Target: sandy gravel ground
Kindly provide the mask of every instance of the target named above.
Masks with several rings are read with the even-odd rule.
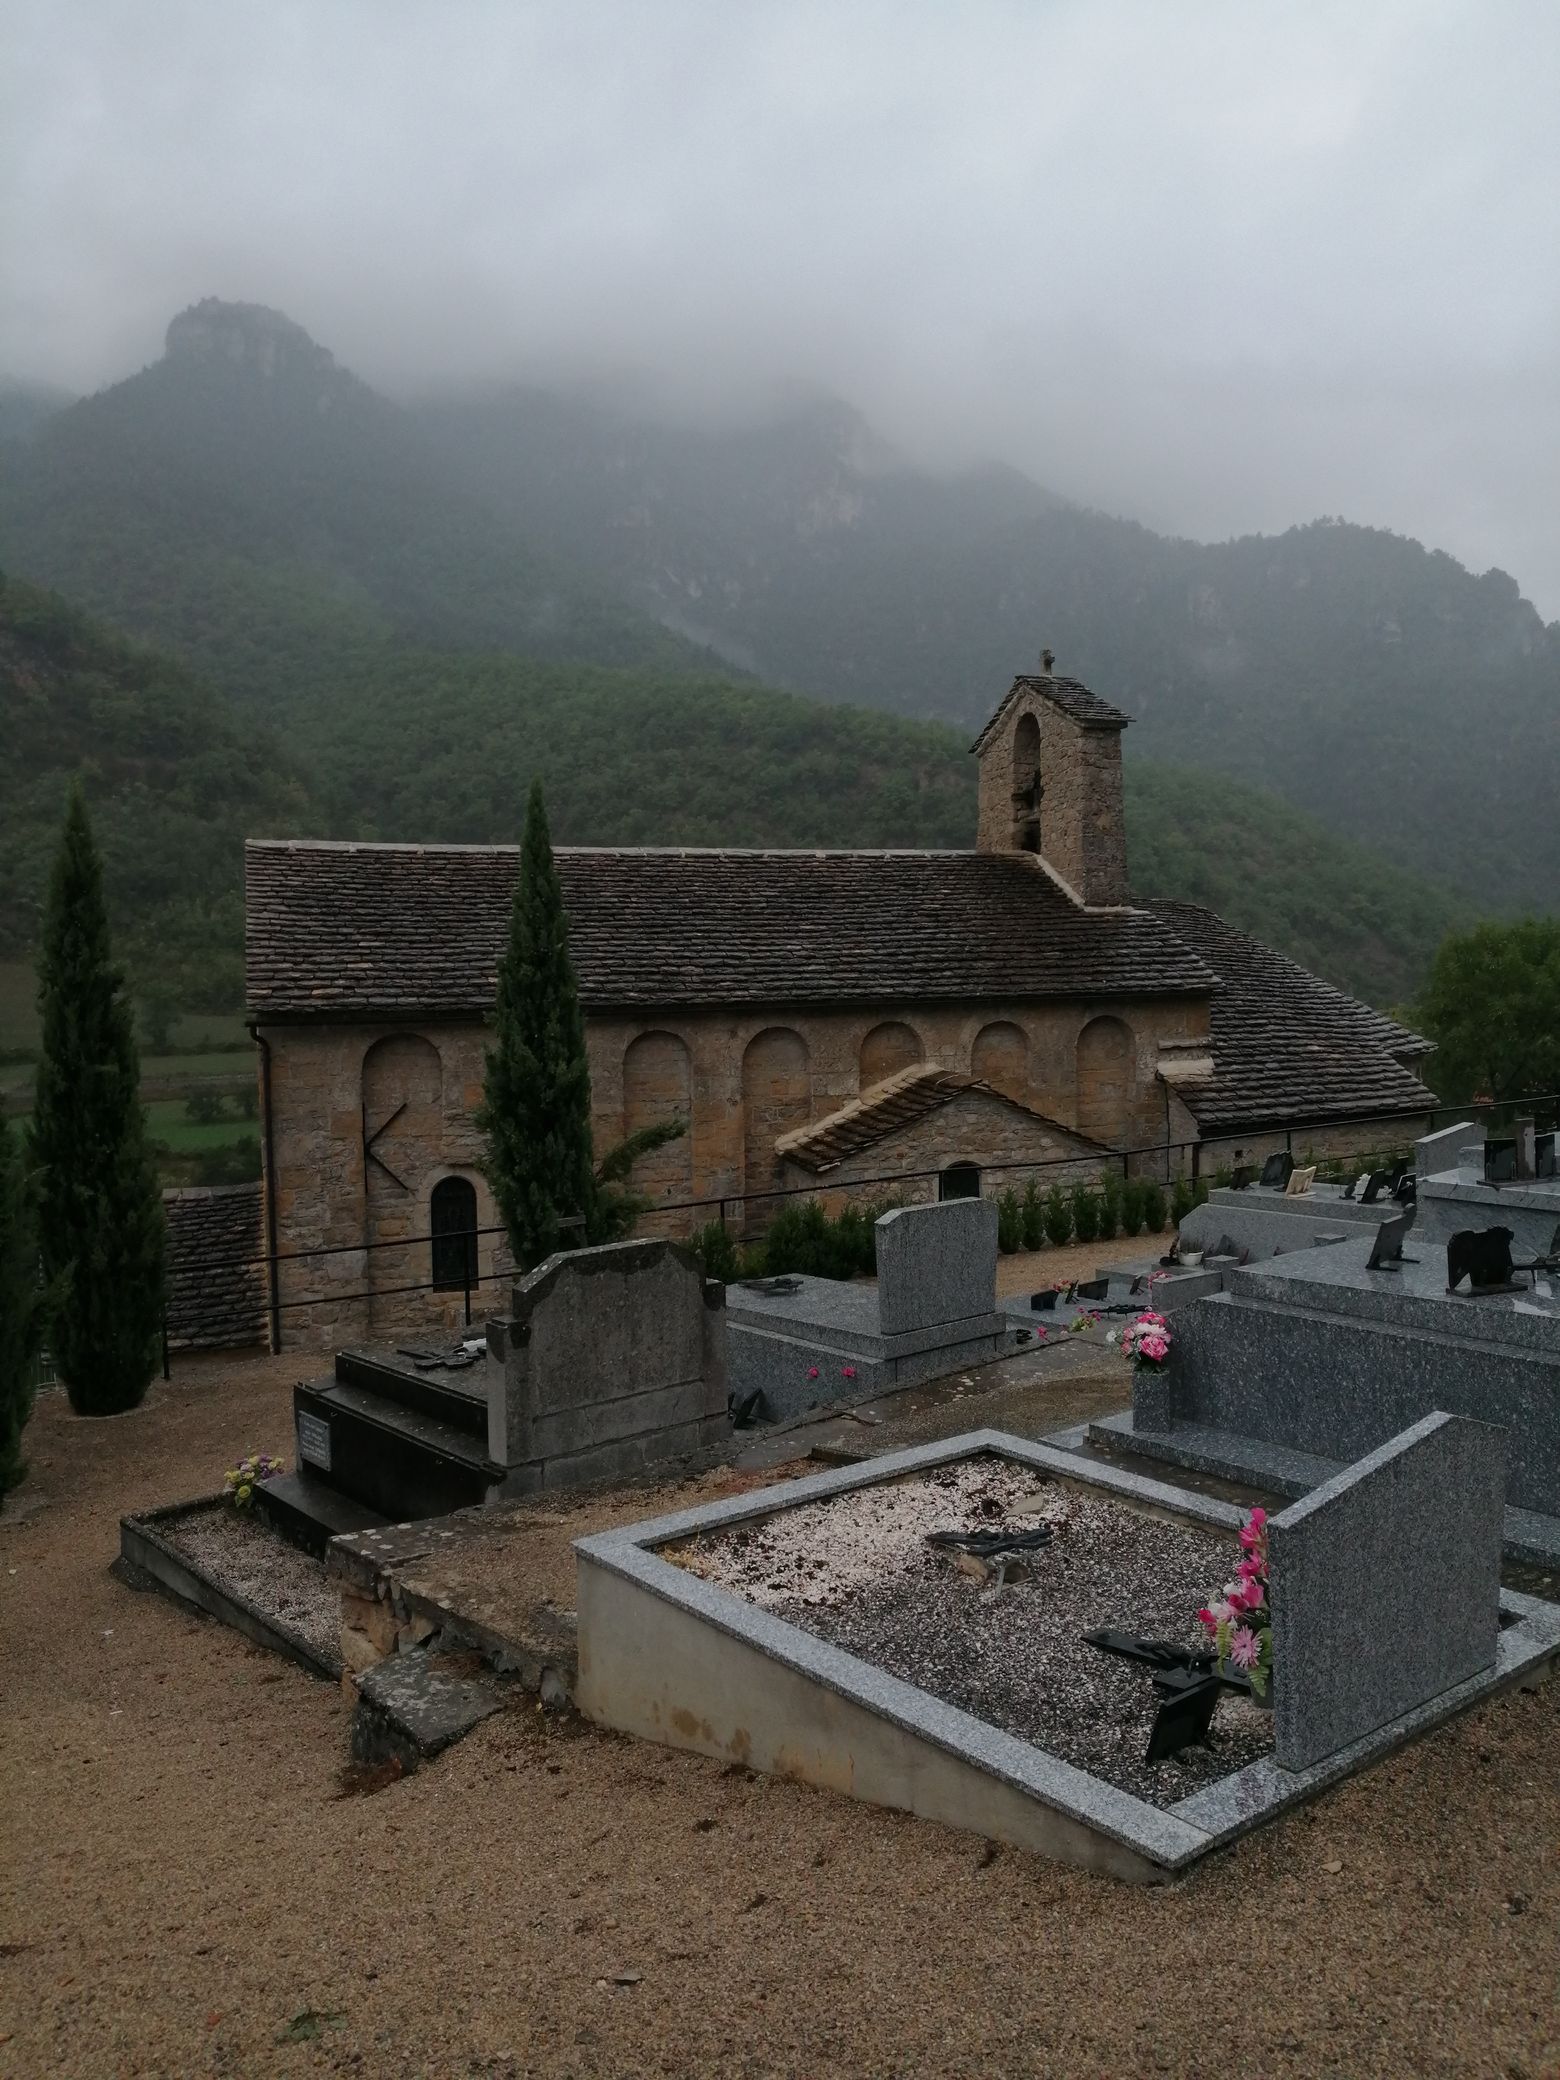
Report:
[[[1560,2072],[1560,1686],[1499,1701],[1173,1888],[1134,1892],[924,1823],[520,1712],[491,1721],[438,1765],[369,1798],[338,1798],[346,1712],[334,1689],[107,1575],[119,1510],[200,1492],[244,1447],[285,1448],[290,1359],[228,1367],[190,1363],[135,1416],[88,1425],[50,1396],[29,1433],[36,1472],[19,1517],[0,1517],[0,1786],[0,2075],[122,2075],[895,2075],[1493,2075],[1509,2080]]]

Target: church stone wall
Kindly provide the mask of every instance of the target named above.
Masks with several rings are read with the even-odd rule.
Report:
[[[822,1117],[858,1095],[869,1036],[889,1025],[907,1030],[927,1062],[986,1078],[1064,1125],[1080,1125],[1079,1040],[1093,1018],[1114,1017],[1129,1035],[1120,1108],[1124,1143],[1145,1147],[1165,1139],[1165,1091],[1155,1078],[1160,1041],[1206,1038],[1208,1006],[1200,999],[1046,1003],[920,1004],[591,1016],[587,1022],[596,1148],[603,1152],[634,1128],[671,1111],[689,1120],[688,1136],[653,1157],[633,1181],[655,1203],[702,1202],[691,1209],[646,1218],[644,1233],[685,1233],[724,1212],[729,1224],[756,1225],[773,1210],[742,1205],[800,1181],[772,1153],[777,1134]],[[324,1346],[418,1325],[456,1329],[462,1318],[462,1294],[391,1294],[393,1285],[425,1285],[431,1274],[429,1198],[438,1178],[458,1171],[477,1187],[479,1226],[497,1225],[474,1115],[480,1105],[486,1032],[480,1025],[427,1022],[414,1026],[274,1026],[264,1030],[271,1049],[277,1245],[279,1252],[342,1250],[278,1267],[283,1347]],[[871,1170],[936,1168],[969,1152],[952,1144],[953,1122],[934,1115],[890,1162],[873,1153]],[[491,1303],[509,1261],[500,1238],[481,1239],[475,1314]],[[365,1157],[364,1143],[404,1098],[407,1109],[373,1145],[406,1188],[400,1190]],[[370,1239],[395,1239],[395,1248],[364,1250]],[[437,1095],[429,1059],[413,1042],[437,1056]],[[1030,1152],[1005,1142],[1014,1158]]]

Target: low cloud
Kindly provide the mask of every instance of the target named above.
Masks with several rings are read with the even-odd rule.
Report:
[[[221,0],[57,0],[12,16],[0,116],[0,369],[92,388],[156,357],[168,316],[207,293],[281,306],[372,381],[403,391],[520,375],[552,380],[635,372],[683,413],[752,414],[796,382],[842,393],[913,454],[944,465],[995,455],[1074,496],[1176,531],[1213,536],[1335,513],[1417,534],[1479,568],[1501,563],[1548,614],[1559,614],[1560,272],[1553,264],[1560,128],[1553,119],[1560,13],[1540,7],[1395,1],[1282,9],[1259,0],[981,0],[887,4],[458,0]]]

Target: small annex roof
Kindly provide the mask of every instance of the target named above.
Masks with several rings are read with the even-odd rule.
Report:
[[[1027,692],[1048,700],[1084,728],[1116,731],[1127,726],[1131,718],[1096,695],[1077,679],[1042,673],[1017,677],[971,747],[972,752],[979,753],[1018,697]]]
[[[1408,1065],[1433,1051],[1430,1041],[1310,973],[1294,961],[1235,928],[1203,906],[1162,900],[1151,907],[1217,973],[1222,987],[1210,1003],[1213,1074],[1210,1080],[1175,1086],[1204,1133],[1225,1133],[1309,1119],[1368,1118],[1421,1114],[1435,1106],[1435,1097]]]
[[[1108,1153],[1105,1145],[1040,1113],[984,1081],[929,1064],[916,1064],[873,1086],[831,1114],[778,1138],[775,1153],[817,1174],[828,1172],[897,1132],[971,1093],[992,1098],[1090,1152]]]
[[[569,918],[571,951],[586,1009],[860,1002],[1203,995],[1216,985],[1204,961],[1149,909],[1082,910],[1031,857],[993,853],[560,848],[554,852]],[[265,1021],[480,1017],[494,1005],[497,964],[507,936],[518,855],[515,847],[410,846],[276,840],[246,846],[246,997],[251,1018]]]

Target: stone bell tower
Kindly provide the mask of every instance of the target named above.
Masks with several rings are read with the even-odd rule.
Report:
[[[1121,732],[1130,719],[1073,679],[1055,674],[1052,652],[1046,650],[1039,674],[1019,676],[972,747],[979,761],[978,851],[1029,854],[1038,858],[1082,905],[1092,908],[1129,904],[1121,763]]]

